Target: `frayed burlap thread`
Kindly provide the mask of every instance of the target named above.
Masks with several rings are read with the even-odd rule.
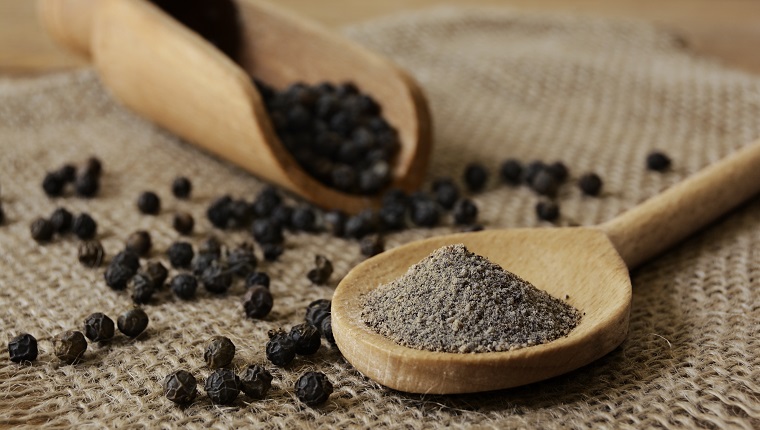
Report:
[[[174,210],[190,211],[198,222],[195,244],[213,230],[203,214],[208,201],[223,192],[250,199],[264,184],[252,176],[185,143],[126,110],[111,99],[90,70],[32,79],[0,79],[0,184],[7,221],[0,229],[0,338],[4,342],[20,331],[32,333],[40,340],[40,359],[31,365],[16,365],[0,357],[0,424],[19,426],[138,428],[171,427],[206,428],[555,428],[760,428],[760,201],[754,200],[633,273],[634,290],[630,334],[621,347],[599,361],[564,376],[525,387],[482,394],[447,396],[411,395],[386,389],[361,376],[332,348],[283,368],[272,367],[275,386],[266,400],[251,401],[241,397],[230,407],[213,406],[204,394],[189,408],[178,408],[163,398],[160,384],[165,375],[179,367],[193,372],[202,383],[209,372],[202,359],[205,342],[214,335],[228,335],[238,347],[234,368],[263,361],[267,329],[299,323],[310,300],[330,297],[335,284],[360,259],[358,244],[322,235],[289,234],[283,259],[263,267],[273,278],[274,312],[262,322],[244,319],[241,304],[242,284],[223,297],[201,292],[195,301],[179,302],[166,292],[146,308],[151,320],[147,333],[133,341],[119,335],[110,345],[91,345],[82,364],[63,366],[52,355],[51,337],[65,329],[80,329],[87,314],[100,311],[114,318],[132,305],[128,295],[105,287],[101,270],[84,269],[76,260],[76,241],[68,236],[42,247],[30,241],[28,225],[35,216],[48,216],[58,205],[94,215],[108,255],[114,256],[129,233],[140,228],[152,231],[157,259],[177,236],[170,226]],[[464,161],[481,161],[494,172],[503,158],[562,160],[570,167],[572,179],[592,170],[605,179],[602,198],[586,198],[571,184],[560,189],[561,224],[593,225],[611,218],[760,136],[760,78],[693,55],[677,36],[648,24],[563,15],[537,15],[500,10],[441,9],[378,20],[349,29],[347,35],[391,57],[417,77],[427,93],[435,120],[436,143],[428,178],[461,172]],[[487,228],[537,227],[534,207],[537,197],[527,189],[500,185],[494,176],[487,190],[475,197]],[[96,199],[47,198],[39,187],[44,173],[68,161],[82,161],[94,153],[104,161],[102,193]],[[336,390],[324,407],[306,408],[295,399],[293,383],[306,369],[326,372]],[[332,258],[336,268],[331,287],[312,286],[304,276],[317,252]],[[150,189],[159,193],[165,206],[158,217],[141,216],[134,205],[139,192]],[[645,171],[645,154],[657,147],[674,159],[674,169],[664,174]],[[196,182],[192,200],[185,202],[172,199],[169,186],[175,175],[188,175]],[[441,226],[431,230],[415,229],[388,236],[388,247],[454,230]],[[230,246],[249,238],[246,232],[217,233]]]

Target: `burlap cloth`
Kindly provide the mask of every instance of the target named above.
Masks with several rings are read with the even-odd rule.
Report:
[[[0,362],[0,422],[13,425],[116,427],[369,427],[507,427],[642,428],[651,427],[760,428],[760,296],[760,203],[757,199],[632,274],[634,289],[630,334],[621,347],[597,362],[564,376],[522,388],[472,395],[440,396],[409,395],[386,389],[359,375],[333,348],[274,372],[274,389],[265,401],[249,401],[242,397],[231,407],[215,407],[203,394],[190,408],[180,409],[162,397],[162,377],[179,367],[193,371],[202,383],[208,373],[201,354],[210,335],[228,335],[238,347],[235,367],[263,360],[267,329],[301,322],[305,305],[316,298],[329,298],[337,281],[359,260],[358,244],[322,235],[290,234],[287,251],[279,262],[263,266],[271,274],[275,308],[265,322],[244,319],[240,305],[241,284],[221,298],[202,291],[196,301],[179,302],[166,293],[146,308],[151,320],[147,335],[133,341],[120,336],[110,346],[90,347],[82,365],[60,366],[52,354],[51,336],[65,329],[80,329],[85,315],[101,310],[114,318],[132,304],[128,296],[105,287],[101,270],[89,270],[76,263],[76,240],[66,237],[42,248],[30,240],[29,225],[34,216],[50,214],[57,205],[91,213],[100,224],[99,235],[111,256],[120,249],[127,234],[141,227],[152,231],[157,259],[176,236],[170,225],[173,211],[180,208],[191,211],[198,221],[196,244],[211,228],[203,213],[209,200],[223,192],[250,199],[263,184],[257,179],[182,142],[115,104],[90,70],[34,79],[0,81],[0,181],[8,222],[0,228],[0,300],[3,342],[22,330],[40,338],[40,359],[31,366],[11,364],[4,352]],[[596,224],[608,219],[760,136],[760,78],[693,55],[678,37],[647,24],[565,16],[445,9],[379,20],[349,29],[349,36],[393,58],[417,77],[427,92],[435,119],[436,145],[428,178],[460,172],[464,161],[483,161],[493,172],[504,158],[564,160],[575,176],[594,170],[604,178],[603,198],[583,198],[574,186],[561,191],[562,223]],[[46,198],[40,186],[44,172],[68,161],[82,161],[92,153],[102,158],[106,171],[98,199]],[[534,193],[526,189],[502,186],[492,179],[487,191],[475,197],[487,228],[536,226]],[[302,406],[294,396],[293,383],[303,370],[324,370],[337,389],[326,406],[315,409]],[[312,287],[304,275],[318,251],[331,257],[336,267],[332,287]],[[164,209],[159,217],[140,216],[134,202],[140,190],[154,189],[163,197]],[[674,170],[664,175],[644,170],[644,156],[653,148],[663,149],[674,158]],[[168,184],[179,173],[192,177],[196,188],[191,202],[172,199]],[[432,230],[417,229],[389,236],[389,247],[454,229],[442,227]],[[242,232],[221,235],[229,245],[250,237]]]

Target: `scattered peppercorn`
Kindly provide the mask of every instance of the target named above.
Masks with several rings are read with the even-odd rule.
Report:
[[[557,161],[552,164],[547,166],[546,169],[555,178],[557,182],[562,183],[568,178],[569,174],[569,170],[565,164],[561,161]]]
[[[192,233],[194,226],[194,218],[189,213],[185,212],[180,212],[173,215],[173,228],[179,233],[183,235],[189,235]]]
[[[258,285],[247,290],[243,297],[243,305],[246,316],[255,319],[260,319],[266,317],[270,312],[273,306],[273,296],[268,288],[262,285]]]
[[[228,253],[227,258],[227,262],[230,272],[240,277],[245,278],[256,269],[258,262],[254,252],[253,244],[246,242],[240,245]]]
[[[266,261],[275,261],[281,256],[284,251],[283,244],[271,243],[261,245],[263,255]]]
[[[107,268],[104,274],[105,283],[114,290],[122,290],[126,288],[129,281],[135,273],[131,268],[120,264],[116,264],[112,261]]]
[[[36,242],[41,243],[49,242],[52,238],[54,233],[54,229],[51,223],[47,220],[43,218],[37,218],[32,222],[30,226],[30,230],[31,236]]]
[[[172,373],[165,378],[163,384],[165,397],[172,402],[179,404],[187,404],[192,402],[195,398],[197,394],[197,380],[191,373],[184,370],[179,370]]]
[[[102,173],[102,162],[96,157],[92,156],[87,159],[84,164],[83,173],[97,177],[99,177]]]
[[[43,190],[47,196],[52,197],[58,197],[62,195],[64,187],[66,183],[63,178],[61,178],[58,172],[48,172],[45,176],[43,180],[42,185]]]
[[[466,166],[463,177],[466,187],[472,192],[476,192],[481,191],[485,187],[488,177],[488,172],[484,166],[478,163],[472,163]]]
[[[65,208],[59,207],[52,214],[50,218],[50,222],[52,226],[56,233],[63,234],[68,232],[71,228],[73,220],[73,215],[67,210]]]
[[[655,171],[661,172],[665,171],[669,169],[672,163],[670,157],[664,153],[659,151],[655,151],[647,155],[646,161],[647,169]]]
[[[578,182],[578,185],[581,190],[583,194],[591,196],[599,196],[603,184],[601,178],[597,174],[593,173],[588,173],[581,176]]]
[[[308,406],[317,406],[325,403],[333,391],[333,387],[326,375],[324,373],[311,371],[303,374],[296,382],[295,386],[296,394],[299,400]]]
[[[176,242],[171,245],[167,251],[167,255],[172,266],[176,268],[189,268],[192,262],[194,256],[194,252],[191,244],[186,242]]]
[[[178,177],[173,180],[172,186],[172,192],[174,196],[180,199],[186,199],[190,196],[192,189],[192,184],[188,178],[184,177]]]
[[[258,271],[260,272],[256,272],[250,273],[247,277],[245,282],[247,287],[262,286],[268,289],[270,286],[270,277],[264,272]]]
[[[309,206],[303,205],[295,208],[293,211],[291,221],[291,225],[295,230],[309,232],[316,231],[316,214],[313,208]]]
[[[269,361],[278,366],[284,366],[290,363],[295,358],[296,352],[296,347],[295,343],[285,331],[280,329],[278,330],[270,330],[269,335],[269,340],[266,345],[266,356]]]
[[[139,257],[133,250],[126,249],[116,254],[116,255],[111,262],[111,264],[124,266],[134,275],[138,270],[140,266]]]
[[[23,333],[11,339],[8,344],[8,349],[9,357],[12,362],[19,363],[25,361],[35,361],[38,355],[38,347],[36,338],[30,334]]]
[[[209,220],[215,228],[226,229],[230,225],[232,218],[232,214],[230,207],[232,200],[230,196],[223,196],[213,201],[209,206],[206,213]]]
[[[407,204],[404,202],[394,201],[384,202],[380,209],[378,215],[385,229],[390,230],[399,230],[405,227],[406,220]]]
[[[301,355],[311,355],[316,353],[319,349],[321,345],[320,333],[317,328],[309,323],[303,323],[292,327],[289,334],[290,338],[294,341],[296,354]]]
[[[139,273],[131,278],[132,288],[132,293],[131,297],[135,304],[145,304],[149,302],[155,292],[155,287],[152,279],[147,274]]]
[[[204,359],[208,367],[213,368],[221,368],[230,364],[234,358],[235,352],[235,346],[229,338],[222,336],[214,336],[211,340],[205,350],[204,355]]]
[[[198,284],[197,279],[193,275],[187,274],[179,274],[170,280],[170,288],[175,295],[181,299],[186,300],[192,299],[195,295]]]
[[[478,214],[478,208],[475,204],[471,199],[463,198],[458,201],[454,207],[453,214],[454,220],[456,224],[461,225],[471,224],[475,222],[477,218]]]
[[[148,191],[144,191],[138,198],[137,202],[137,206],[140,212],[144,214],[153,215],[157,215],[160,211],[161,205],[160,198],[154,192]]]
[[[147,231],[143,230],[138,230],[129,235],[127,239],[125,248],[133,252],[139,256],[147,256],[152,248],[152,240],[150,235]]]
[[[371,211],[362,211],[360,213],[350,217],[345,221],[344,230],[344,236],[358,239],[373,232],[372,218]]]
[[[307,307],[306,313],[305,320],[316,327],[320,327],[323,320],[327,317],[331,315],[331,300],[325,299],[319,299],[310,303]]]
[[[255,399],[263,399],[266,395],[271,387],[271,383],[273,379],[272,374],[261,365],[249,365],[240,378],[241,390],[248,396]]]
[[[205,383],[205,391],[213,403],[225,405],[231,404],[237,397],[240,391],[240,381],[237,375],[232,370],[224,369],[217,369],[208,376]]]
[[[281,204],[275,208],[270,216],[271,220],[282,228],[292,228],[292,220],[294,208]]]
[[[536,204],[536,214],[540,220],[551,221],[555,221],[559,216],[559,206],[555,202],[549,201],[541,201]]]
[[[361,254],[367,257],[371,257],[381,253],[385,250],[385,244],[383,238],[379,235],[376,234],[372,235],[366,236],[360,240],[360,246]]]
[[[118,329],[126,336],[134,338],[141,334],[147,327],[149,323],[148,315],[141,308],[135,308],[127,311],[118,317],[117,322]]]
[[[268,218],[261,218],[253,221],[252,226],[252,233],[254,238],[259,244],[282,243],[284,239],[283,234],[282,227]]]
[[[74,233],[79,239],[84,240],[88,240],[94,238],[97,232],[97,224],[93,218],[87,213],[81,213],[74,219],[72,229]]]
[[[232,274],[229,270],[225,263],[218,261],[213,261],[203,272],[200,276],[200,279],[207,291],[216,294],[223,294],[231,287],[233,280]]]
[[[2,225],[5,221],[5,212],[1,201],[0,204],[0,225]]]
[[[69,183],[74,181],[76,176],[76,167],[71,164],[65,164],[59,168],[56,172],[60,179],[65,183]]]
[[[209,254],[214,256],[218,258],[221,254],[221,245],[218,239],[213,236],[209,236],[200,244],[199,249],[199,254]]]
[[[502,179],[505,183],[512,185],[519,185],[522,179],[523,170],[523,166],[521,162],[515,159],[507,159],[501,164],[499,173]]]
[[[421,227],[433,227],[439,223],[440,217],[440,212],[436,203],[426,198],[418,199],[412,202],[411,207],[411,219],[414,224]]]
[[[160,262],[154,261],[148,263],[143,273],[148,276],[151,280],[156,290],[161,289],[164,285],[168,276],[168,270]]]
[[[484,230],[484,226],[480,224],[473,224],[471,225],[467,225],[463,227],[460,231],[463,232],[475,232]]]
[[[454,182],[451,178],[439,178],[433,182],[432,189],[436,202],[447,210],[453,207],[459,197],[459,190]]]
[[[331,261],[322,255],[315,255],[315,267],[307,273],[307,277],[312,283],[320,285],[325,284],[329,279],[333,271],[333,267]]]
[[[85,173],[78,175],[75,181],[75,191],[78,196],[87,198],[94,197],[98,193],[100,186],[99,180],[99,176],[94,174],[85,172]]]
[[[114,321],[101,312],[90,314],[84,321],[84,334],[90,341],[95,342],[106,341],[111,340],[114,336],[115,330]]]
[[[252,205],[254,214],[258,217],[269,217],[277,207],[281,204],[282,200],[276,188],[272,186],[265,186],[259,193],[254,200]]]
[[[538,194],[551,197],[555,197],[559,188],[559,182],[551,172],[546,168],[537,172],[530,184],[532,189]]]
[[[331,320],[331,315],[327,315],[322,321],[319,327],[319,331],[330,344],[335,345],[336,343],[333,333],[332,329]]]
[[[63,362],[67,364],[74,364],[81,360],[87,348],[87,342],[83,334],[78,331],[66,331],[57,335],[53,338],[54,354]]]
[[[206,269],[219,260],[218,256],[211,254],[204,253],[196,255],[191,265],[192,272],[197,276],[201,276]]]
[[[95,240],[80,242],[78,249],[78,259],[80,263],[86,267],[93,268],[99,267],[101,264],[105,255],[104,250],[100,242]]]

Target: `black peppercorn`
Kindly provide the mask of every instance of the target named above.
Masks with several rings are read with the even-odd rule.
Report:
[[[329,279],[333,271],[333,267],[331,261],[322,255],[315,255],[315,267],[307,273],[307,277],[312,283],[320,285],[325,284]]]
[[[179,274],[170,281],[170,288],[175,295],[181,299],[186,300],[192,299],[195,295],[198,286],[197,279],[193,275],[187,274]]]
[[[224,263],[217,261],[213,261],[203,272],[200,276],[200,279],[207,291],[216,294],[221,294],[226,292],[231,287],[233,280],[232,274]]]
[[[87,342],[83,334],[78,331],[66,331],[59,334],[53,338],[54,354],[63,362],[67,364],[74,364],[81,360],[87,348]]]
[[[507,159],[501,164],[499,172],[502,180],[506,183],[512,185],[519,185],[522,179],[523,167],[522,163],[518,160],[514,159]]]
[[[189,268],[192,262],[194,256],[194,252],[191,244],[186,242],[176,242],[171,245],[167,251],[167,255],[172,266],[176,268]]]
[[[269,217],[277,207],[281,204],[282,200],[279,194],[275,188],[271,186],[267,186],[259,192],[252,205],[255,216],[260,217]]]
[[[270,286],[270,277],[266,273],[258,271],[260,272],[255,272],[251,273],[247,276],[245,281],[246,287],[262,286],[268,289]]]
[[[282,244],[268,243],[261,246],[265,261],[276,261],[284,251],[284,248]]]
[[[114,290],[122,290],[126,288],[129,281],[135,273],[131,268],[120,264],[116,264],[112,261],[107,268],[104,274],[105,283]]]
[[[344,233],[346,237],[354,238],[358,239],[372,232],[373,228],[370,218],[363,212],[350,217],[346,220],[344,228]]]
[[[341,237],[344,235],[347,216],[345,213],[339,210],[333,210],[325,213],[324,218],[324,222],[328,232],[336,237]]]
[[[553,197],[557,194],[559,187],[559,183],[553,174],[548,169],[543,169],[537,172],[530,184],[532,189],[538,194]]]
[[[160,211],[161,205],[160,198],[154,192],[148,191],[144,191],[138,198],[137,202],[137,206],[140,212],[144,214],[153,215],[157,215]]]
[[[243,305],[246,316],[255,319],[260,319],[266,317],[270,312],[273,306],[273,296],[267,287],[259,285],[251,288],[247,291],[243,297]]]
[[[85,162],[83,169],[83,172],[86,174],[96,176],[100,176],[102,172],[102,165],[101,161],[97,158],[93,156],[88,158]]]
[[[317,406],[325,403],[333,391],[333,387],[325,374],[320,372],[312,372],[310,371],[303,374],[296,382],[295,386],[296,394],[299,400],[308,406]]]
[[[545,169],[554,177],[557,182],[561,183],[565,181],[569,175],[569,170],[565,164],[560,161],[558,161],[550,165]]]
[[[255,270],[258,262],[254,252],[254,246],[250,243],[243,243],[228,253],[227,258],[227,262],[230,272],[237,276],[245,278],[246,277]]]
[[[559,216],[559,207],[556,203],[549,201],[539,201],[536,206],[536,214],[540,220],[551,221],[555,221]]]
[[[361,239],[360,246],[361,254],[367,257],[371,257],[383,252],[385,248],[384,240],[383,240],[382,236],[376,234],[367,236]]]
[[[54,229],[51,223],[47,220],[43,218],[38,218],[32,222],[30,226],[30,230],[31,236],[36,242],[40,243],[49,242],[52,238],[54,233]]]
[[[118,317],[117,322],[118,329],[126,336],[134,338],[141,334],[147,327],[149,323],[148,315],[141,308],[135,308],[127,311]]]
[[[484,166],[478,163],[472,163],[466,166],[463,176],[463,179],[468,189],[472,192],[476,192],[480,191],[485,187],[488,177],[488,172]]]
[[[139,273],[131,279],[132,287],[132,293],[131,297],[135,304],[145,304],[149,302],[155,292],[155,287],[151,278],[147,275],[143,273]]]
[[[463,232],[476,232],[484,230],[484,226],[480,224],[473,224],[471,225],[467,225],[463,227],[460,231]]]
[[[148,255],[152,247],[152,240],[150,235],[147,231],[143,230],[138,230],[129,235],[126,241],[125,248],[126,249],[133,252],[139,256],[144,256]]]
[[[173,220],[173,228],[179,233],[183,235],[189,235],[192,233],[194,226],[194,218],[189,213],[185,212],[179,212],[174,215]]]
[[[431,200],[423,199],[412,201],[411,208],[411,218],[413,223],[418,226],[425,227],[433,227],[438,224],[440,217],[440,212],[436,203]]]
[[[292,219],[293,208],[285,205],[280,205],[275,208],[270,216],[271,220],[282,228],[290,228]]]
[[[50,197],[57,197],[62,195],[64,187],[66,183],[64,179],[59,176],[58,172],[48,172],[45,176],[42,183],[42,187],[46,195]]]
[[[262,218],[260,219],[256,219],[252,224],[252,233],[255,239],[259,244],[280,243],[284,240],[282,229],[280,225],[267,218]]]
[[[232,202],[231,196],[223,196],[213,201],[207,209],[207,217],[214,227],[221,229],[227,229],[232,219],[232,212],[230,207]]]
[[[214,336],[207,346],[204,353],[204,359],[208,367],[213,368],[220,368],[229,365],[233,360],[235,353],[235,346],[229,338],[222,336]]]
[[[157,290],[162,288],[168,276],[168,270],[159,262],[149,262],[145,268],[143,273],[150,278],[154,286]]]
[[[578,182],[578,185],[581,190],[583,194],[591,196],[599,196],[603,184],[601,178],[597,174],[593,173],[589,173],[582,175]]]
[[[671,159],[667,155],[659,151],[655,151],[647,155],[646,161],[647,169],[655,171],[661,172],[665,171],[670,168],[671,164]]]
[[[5,212],[1,201],[0,203],[0,225],[2,225],[5,221]]]
[[[179,404],[187,404],[192,402],[195,398],[197,394],[197,380],[191,373],[184,370],[179,370],[172,373],[165,378],[163,384],[165,397],[172,402]]]
[[[116,255],[111,262],[111,265],[119,265],[123,266],[128,269],[133,276],[138,270],[140,265],[139,262],[139,256],[134,252],[128,249],[126,249],[116,254]]]
[[[305,320],[316,327],[320,327],[324,319],[331,314],[331,300],[325,299],[320,299],[310,303],[307,307],[306,313]]]
[[[105,255],[104,250],[100,242],[96,240],[86,241],[80,243],[78,249],[78,259],[80,263],[86,267],[93,268],[99,267],[101,264]]]
[[[67,210],[65,208],[59,207],[52,214],[50,218],[50,222],[53,228],[57,233],[62,234],[68,232],[71,228],[73,220],[73,215]]]
[[[384,203],[384,205],[379,210],[378,215],[384,228],[388,230],[401,230],[405,225],[407,207],[405,203],[397,202]]]
[[[237,375],[232,370],[224,369],[217,369],[208,376],[205,383],[205,391],[212,402],[216,404],[227,405],[232,403],[237,397],[240,391],[240,381]]]
[[[444,208],[447,209],[451,209],[454,205],[459,197],[459,190],[454,182],[451,178],[440,178],[433,181],[432,189],[436,202]]]
[[[273,330],[269,332],[269,340],[266,345],[266,356],[269,361],[278,366],[284,366],[290,363],[295,358],[296,352],[296,347],[295,343],[286,332],[280,329],[281,330]]]
[[[78,175],[75,181],[75,191],[78,196],[87,198],[94,197],[98,192],[100,187],[99,180],[99,176],[85,172],[85,173]]]
[[[309,206],[299,206],[294,209],[292,215],[292,220],[291,224],[294,229],[307,232],[312,232],[316,230],[316,214],[313,208]]]
[[[210,236],[203,241],[200,245],[198,251],[199,254],[209,254],[214,256],[218,258],[221,256],[221,245],[218,239],[214,236]]]
[[[188,178],[184,177],[176,177],[172,183],[172,192],[174,196],[180,199],[186,199],[190,196],[192,189],[192,184]]]
[[[69,183],[74,181],[76,176],[76,167],[71,164],[65,164],[59,168],[56,173],[61,180],[65,183]]]
[[[228,227],[237,228],[245,227],[249,226],[253,215],[252,206],[247,202],[243,200],[234,200],[229,203],[229,209],[230,215]]]
[[[248,396],[255,399],[263,399],[266,395],[271,387],[271,383],[273,378],[270,372],[261,365],[249,365],[240,378],[241,390]]]
[[[88,240],[94,238],[97,232],[97,224],[93,218],[87,213],[83,213],[74,218],[72,229],[74,233],[79,239],[84,240]]]
[[[11,339],[8,344],[8,349],[9,357],[12,362],[19,363],[25,361],[35,361],[38,355],[38,347],[36,338],[29,334],[23,333]]]
[[[472,200],[464,198],[458,201],[454,208],[453,215],[455,223],[459,225],[472,224],[477,218],[478,212],[478,208]]]
[[[336,343],[333,333],[332,329],[331,320],[331,315],[327,315],[322,321],[319,327],[320,332],[330,344],[335,345]]]
[[[311,355],[316,353],[319,349],[321,345],[321,341],[320,334],[317,328],[309,323],[302,323],[291,328],[289,335],[295,343],[295,350],[297,355]]]
[[[114,337],[115,327],[113,320],[102,313],[97,312],[90,315],[84,320],[84,334],[90,341],[95,342],[106,341],[110,340]]]
[[[197,254],[193,260],[191,267],[193,274],[197,276],[201,276],[206,269],[219,260],[218,256],[211,254]]]

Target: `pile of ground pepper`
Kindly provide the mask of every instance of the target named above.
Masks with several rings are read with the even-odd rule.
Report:
[[[401,277],[372,291],[365,296],[362,319],[369,327],[399,344],[421,350],[461,353],[506,351],[549,342],[567,335],[580,322],[581,314],[577,309],[555,298],[483,257],[470,252],[463,244],[441,247],[412,267]]]

